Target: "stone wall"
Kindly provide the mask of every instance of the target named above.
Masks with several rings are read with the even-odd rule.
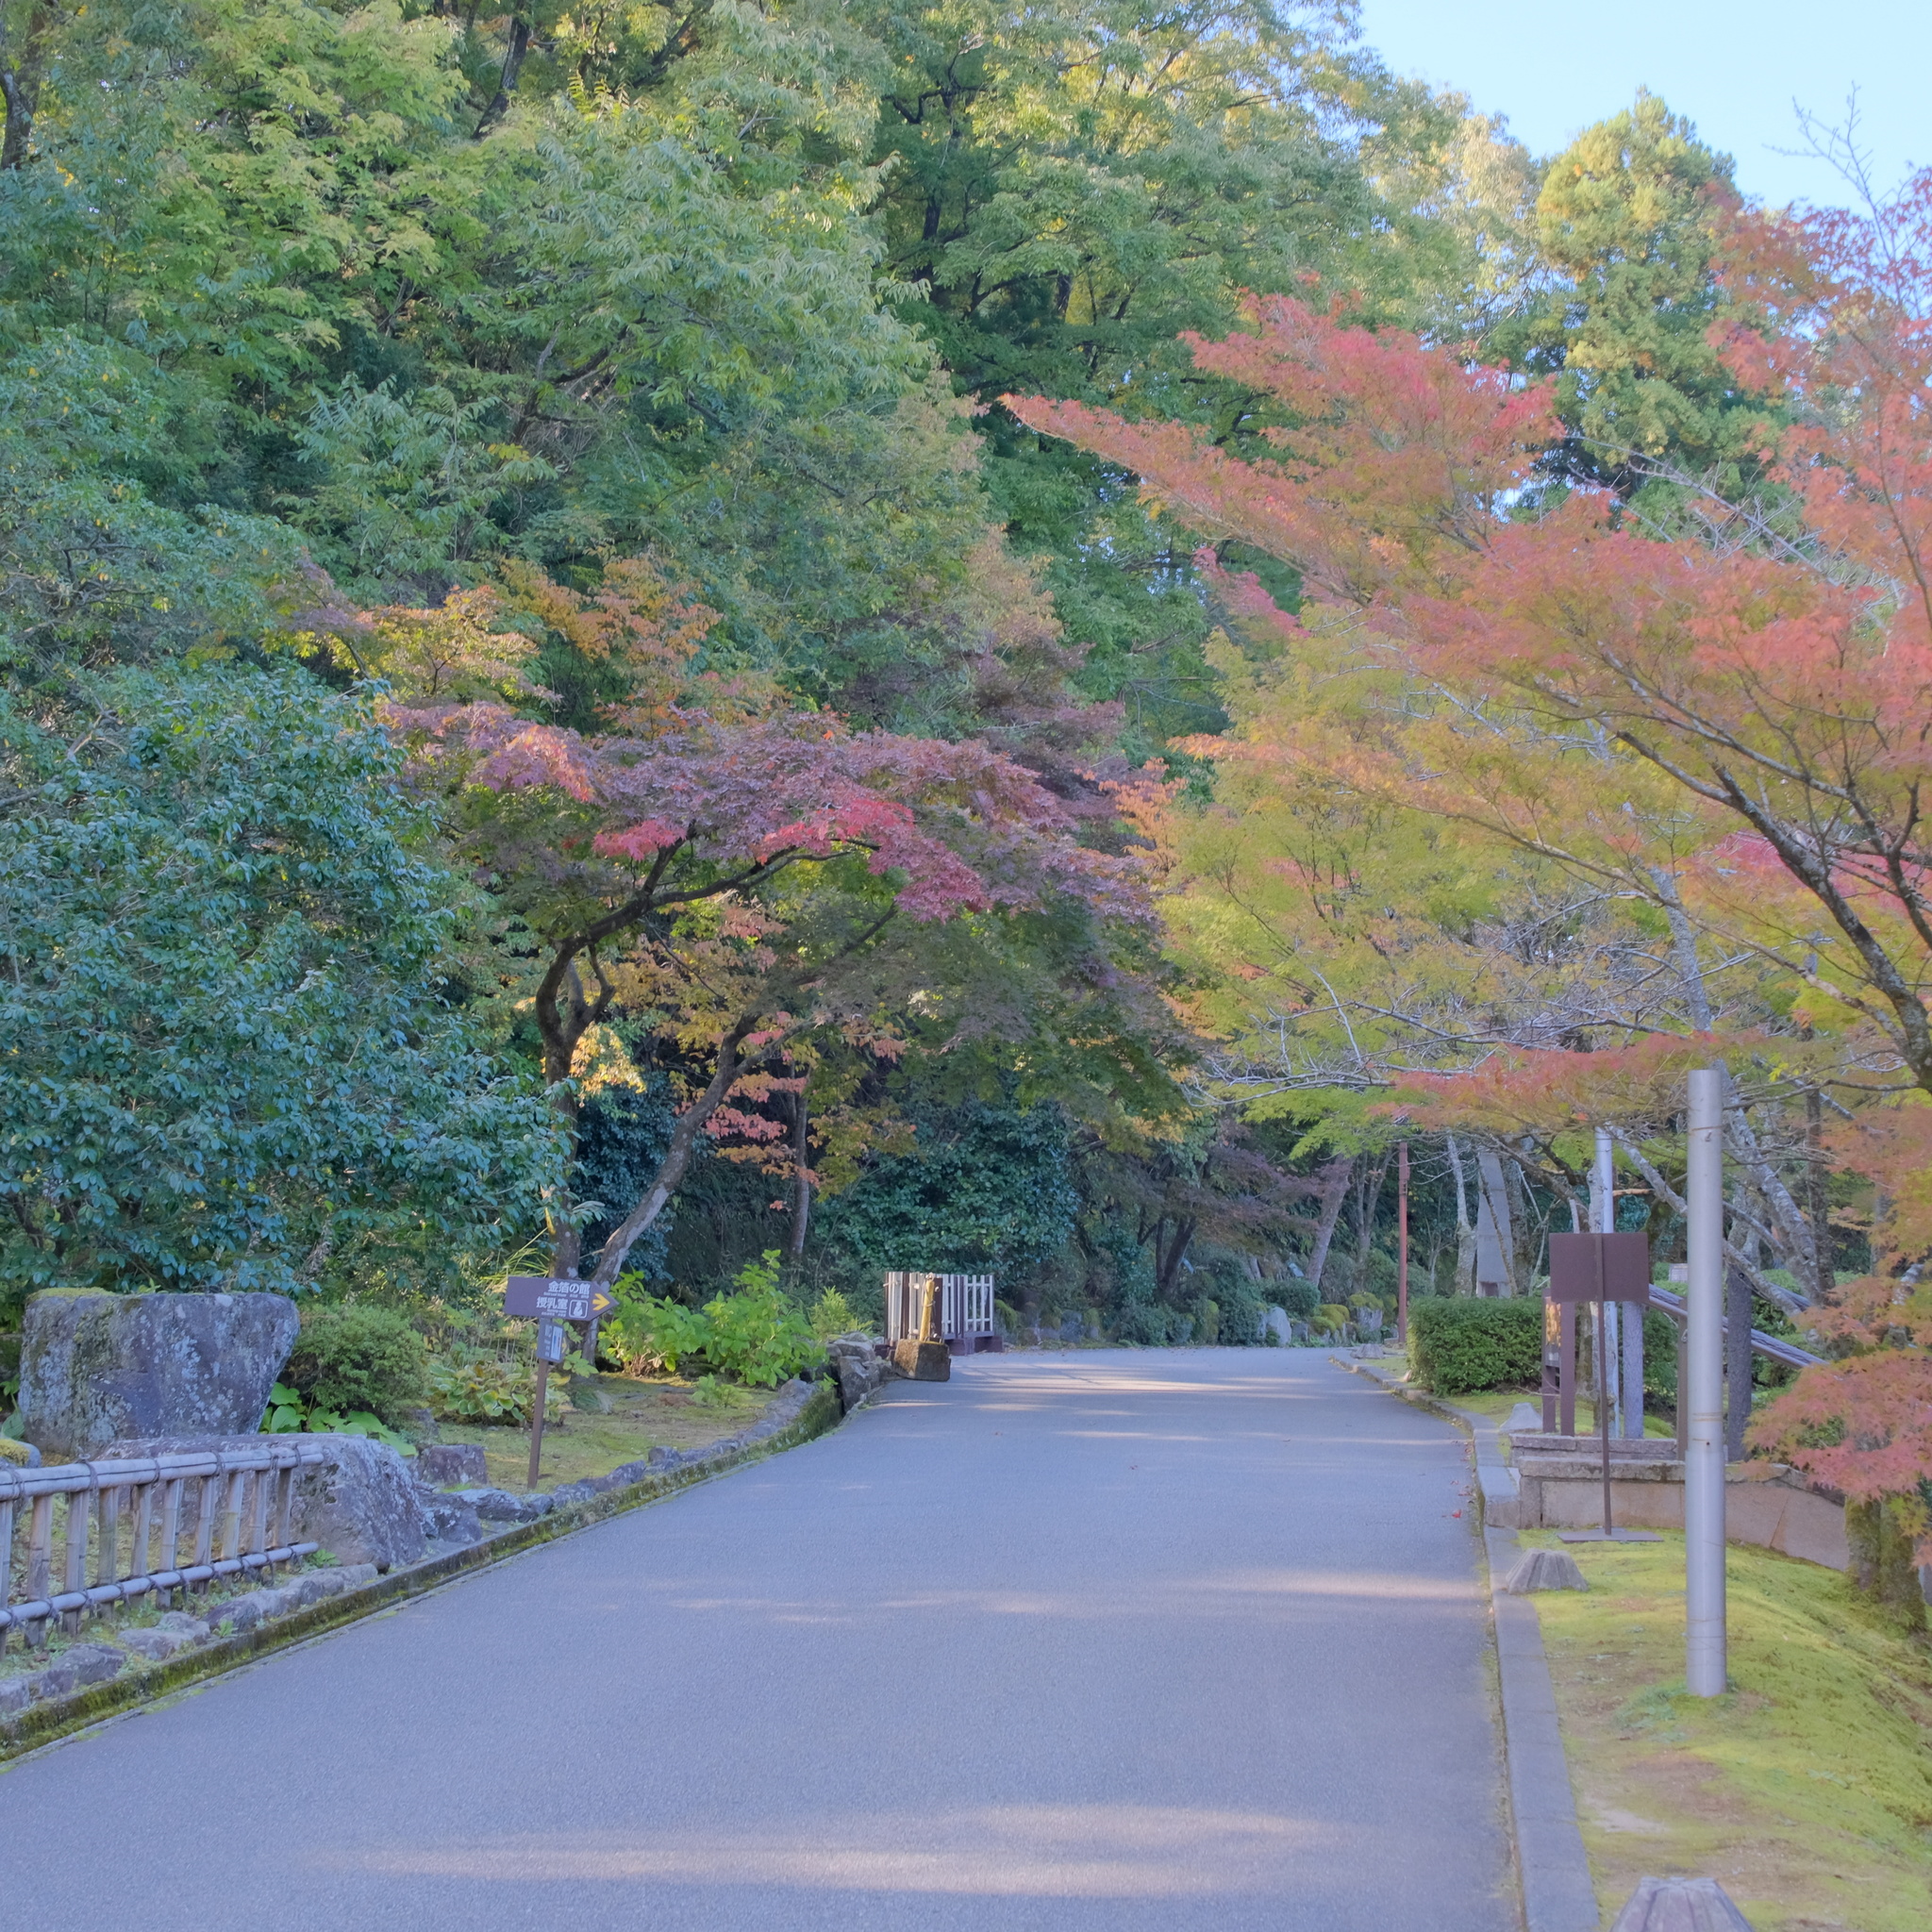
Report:
[[[1843,1571],[1849,1563],[1842,1498],[1787,1465],[1749,1459],[1727,1467],[1725,1495],[1727,1538]],[[1503,1527],[1584,1528],[1600,1526],[1603,1513],[1602,1466],[1596,1439],[1518,1434],[1509,1438],[1517,1485],[1513,1524],[1498,1522],[1500,1506],[1490,1506],[1490,1517]],[[1620,1528],[1683,1528],[1684,1465],[1670,1440],[1612,1441],[1610,1462],[1612,1520]]]

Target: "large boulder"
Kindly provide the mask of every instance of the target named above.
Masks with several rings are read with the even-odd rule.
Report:
[[[296,1340],[300,1323],[292,1301],[276,1294],[112,1293],[49,1290],[26,1303],[21,1360],[19,1404],[23,1435],[51,1464],[92,1457],[118,1439],[252,1433],[258,1427],[272,1388]]]
[[[426,1550],[426,1528],[417,1485],[400,1455],[387,1444],[358,1436],[316,1435],[300,1438],[305,1444],[325,1446],[328,1459],[301,1469],[290,1523],[293,1541],[314,1541],[344,1564],[372,1564],[382,1573],[421,1560]],[[246,1436],[122,1440],[106,1446],[101,1459],[141,1458],[168,1454],[234,1453],[260,1447],[265,1439],[258,1433]],[[194,1484],[188,1486],[191,1514]]]

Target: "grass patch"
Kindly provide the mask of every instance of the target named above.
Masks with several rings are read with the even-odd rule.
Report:
[[[1541,1394],[1537,1390],[1483,1391],[1441,1399],[1457,1407],[1498,1420],[1507,1419],[1518,1404],[1526,1402],[1541,1412]],[[1578,1435],[1593,1435],[1596,1430],[1595,1407],[1592,1401],[1579,1397],[1574,1410]],[[1675,1430],[1674,1421],[1646,1413],[1645,1435],[1651,1438],[1674,1438]]]
[[[1608,1924],[1644,1874],[1716,1876],[1761,1932],[1915,1932],[1932,1922],[1932,1655],[1871,1618],[1837,1573],[1762,1550],[1733,1545],[1727,1566],[1732,1692],[1713,1701],[1684,1694],[1683,1538],[1666,1532],[1657,1545],[1568,1545],[1592,1588],[1536,1596],[1586,1842]],[[1532,1532],[1523,1542],[1555,1544],[1555,1532]]]
[[[597,1396],[610,1405],[608,1413],[572,1407],[561,1421],[546,1424],[539,1491],[598,1475],[644,1456],[655,1446],[690,1451],[736,1433],[762,1415],[776,1392],[722,1385],[708,1403],[694,1398],[691,1379],[676,1377],[643,1379],[603,1374],[594,1378]],[[438,1426],[441,1441],[483,1446],[491,1485],[520,1493],[527,1489],[529,1431],[526,1425],[510,1427],[444,1422]]]

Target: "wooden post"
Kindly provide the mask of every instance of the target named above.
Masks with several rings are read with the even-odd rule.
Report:
[[[185,1479],[177,1476],[167,1483],[163,1503],[160,1541],[156,1569],[164,1572],[179,1569],[178,1551],[180,1532],[181,1501]],[[173,1591],[161,1593],[164,1598],[172,1598]]]
[[[222,1554],[224,1560],[236,1560],[242,1555],[242,1491],[246,1477],[246,1472],[237,1471],[229,1477],[224,1513]]]
[[[213,1560],[213,1543],[215,1521],[215,1496],[220,1484],[220,1475],[210,1475],[200,1479],[197,1507],[194,1558],[194,1566],[207,1566]],[[206,1590],[207,1579],[196,1587]]]
[[[4,1608],[9,1600],[12,1548],[16,1505],[11,1500],[0,1503],[0,1608]],[[11,1625],[0,1625],[0,1657],[4,1657]]]
[[[1408,1321],[1409,1229],[1408,1222],[1409,1154],[1408,1142],[1405,1140],[1399,1143],[1398,1163],[1398,1209],[1399,1230],[1397,1341],[1400,1346],[1407,1348]]]
[[[300,1473],[300,1465],[292,1463],[283,1472],[279,1492],[275,1542],[276,1547],[287,1547],[291,1543],[291,1525],[296,1487]]]
[[[269,1546],[267,1541],[269,1490],[275,1477],[272,1468],[256,1472],[252,1497],[251,1528],[248,1554],[261,1556]]]
[[[153,1568],[150,1559],[153,1505],[158,1483],[141,1485],[137,1495],[129,1576],[151,1574]]]
[[[531,1441],[526,1488],[533,1491],[539,1482],[541,1456],[546,1407],[549,1363],[540,1357],[537,1363],[531,1435]]]
[[[76,1592],[86,1589],[85,1569],[92,1511],[93,1496],[92,1491],[69,1493],[65,1525],[65,1564],[64,1591]],[[70,1634],[78,1632],[81,1623],[80,1611],[65,1612],[62,1627]]]
[[[25,1593],[29,1600],[44,1600],[51,1596],[51,1561],[53,1496],[48,1492],[34,1497],[30,1523],[28,1562]],[[51,1627],[51,1619],[42,1619],[35,1634],[36,1646],[44,1649]]]
[[[95,1554],[95,1582],[98,1587],[117,1581],[120,1536],[120,1523],[123,1491],[120,1486],[111,1486],[101,1493]]]

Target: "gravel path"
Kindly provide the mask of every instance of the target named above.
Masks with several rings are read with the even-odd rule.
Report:
[[[7,1924],[54,1932],[138,1924],[146,1932],[462,1932],[619,1926],[697,1932],[819,1927],[1041,1932],[1508,1932],[1514,1923],[1463,1451],[1456,1433],[1306,1351],[1213,1350],[991,1356],[958,1364],[950,1385],[900,1385],[830,1438],[550,1546],[22,1763],[0,1777],[0,1890]]]

